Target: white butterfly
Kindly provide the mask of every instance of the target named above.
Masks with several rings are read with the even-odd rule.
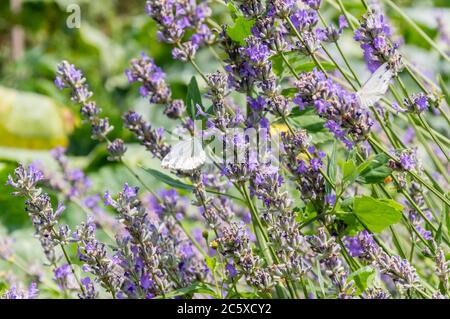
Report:
[[[198,168],[204,164],[206,160],[206,154],[202,147],[201,142],[193,136],[189,138],[181,141],[174,145],[169,153],[162,159],[161,166],[164,168],[189,172],[194,170]]]
[[[359,102],[361,106],[367,108],[380,100],[385,94],[388,88],[390,80],[393,76],[393,73],[390,69],[387,63],[385,63],[379,67],[356,94]]]

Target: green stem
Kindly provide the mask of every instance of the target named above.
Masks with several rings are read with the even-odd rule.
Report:
[[[336,47],[344,61],[344,62],[352,74],[358,85],[360,88],[362,85],[362,84],[358,78],[356,74],[350,64],[347,58],[344,54],[338,42],[336,41],[335,43]]]
[[[404,259],[406,259],[406,256],[402,248],[399,240],[395,231],[392,226],[389,226],[391,234],[392,234],[393,238],[394,245],[395,245],[400,256]]]
[[[423,118],[419,112],[418,116],[419,120],[424,128],[426,129],[428,133],[436,144],[437,144],[440,149],[444,154],[447,159],[447,161],[450,161],[450,159],[446,151],[440,142],[434,134],[432,130],[428,124]],[[408,100],[411,106],[414,104],[409,95],[407,91],[405,86],[402,81],[399,77],[396,77],[396,80],[399,85],[405,96]]]
[[[433,133],[432,129],[426,121],[421,114],[418,114],[418,117],[422,124],[425,128],[433,140],[438,146],[440,150],[441,150],[448,162],[450,162],[450,158],[447,151]]]
[[[208,86],[209,84],[209,82],[206,76],[197,64],[193,59],[189,59],[189,61],[194,68],[199,74],[205,82]]]
[[[285,18],[291,28],[294,32],[297,37],[302,44],[304,46],[308,53],[311,57],[318,68],[323,72],[326,77],[328,77],[328,75],[326,72],[326,71],[320,62],[321,61],[318,61],[316,56],[315,56],[314,52],[311,52],[311,51],[307,44],[305,43],[303,38],[298,31],[294,25],[289,17],[287,17]]]
[[[450,57],[440,48],[438,44],[431,39],[410,17],[398,6],[392,1],[390,0],[382,0],[386,3],[404,19],[424,40],[430,45],[448,62],[450,62]]]
[[[417,181],[421,184],[423,185],[434,194],[444,203],[448,206],[450,206],[450,202],[444,195],[437,191],[434,187],[430,185],[414,172],[410,171],[408,171],[408,175],[409,174]],[[397,162],[398,162],[398,159],[391,154],[372,137],[370,135],[368,139],[369,143],[374,144],[371,146],[376,146],[379,150],[385,154],[391,159]]]
[[[82,292],[83,293],[85,293],[85,290],[77,274],[76,273],[72,263],[69,257],[63,244],[60,244],[60,246],[66,261],[69,266],[74,277]],[[55,234],[56,236],[56,233]]]
[[[346,73],[336,61],[331,54],[322,43],[321,47],[325,53],[343,76],[353,89],[354,90],[356,91],[357,89],[351,80],[347,75]],[[317,10],[318,15],[323,25],[325,26],[327,25],[319,10]],[[357,78],[352,70],[350,70],[355,78]],[[346,61],[347,67],[349,67],[348,63]],[[337,46],[337,42],[335,42],[336,44]],[[341,54],[343,56],[342,51]]]
[[[349,15],[343,4],[341,0],[338,0],[336,1],[341,11],[345,17],[349,25],[353,32],[357,29],[356,28],[353,22],[354,22]],[[357,19],[356,20],[358,23]]]
[[[288,67],[294,77],[298,80],[299,80],[299,77],[296,72],[292,65],[291,65],[286,57],[283,52],[284,51],[281,51],[279,52],[283,60]]]
[[[443,165],[435,156],[430,156],[431,159],[435,167],[439,172],[446,180],[449,184],[450,182],[450,178]],[[428,154],[433,154],[432,150],[430,148],[428,143],[425,139],[420,130],[418,130],[414,125],[413,127],[417,138],[422,145],[424,147]]]

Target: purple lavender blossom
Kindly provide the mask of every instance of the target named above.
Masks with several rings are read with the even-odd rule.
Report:
[[[360,45],[364,52],[364,57],[370,71],[373,72],[384,63],[388,63],[389,67],[396,76],[403,68],[402,58],[398,50],[398,45],[391,42],[390,38],[391,32],[389,27],[386,23],[383,14],[378,12],[369,10],[363,17],[360,27],[355,32],[354,39],[362,44]]]
[[[347,281],[348,274],[343,265],[342,261],[339,257],[340,247],[336,242],[335,237],[327,238],[324,228],[320,228],[317,235],[308,236],[307,239],[310,244],[313,251],[320,255],[320,261],[325,267],[327,276],[330,278],[337,291],[337,297],[341,299],[346,299],[351,298],[355,290],[353,281]]]
[[[133,111],[129,111],[123,115],[124,126],[133,133],[138,140],[143,145],[157,158],[161,159],[170,152],[170,147],[162,141],[163,136],[161,131],[153,129],[150,124],[145,121],[139,114]]]
[[[91,186],[91,182],[89,178],[85,175],[83,171],[79,169],[69,167],[67,156],[65,154],[67,150],[61,147],[57,147],[51,151],[52,156],[57,163],[61,171],[62,176],[56,176],[56,174],[50,174],[49,182],[51,187],[56,190],[64,194],[67,199],[82,198],[87,194],[87,192]]]
[[[94,283],[93,283],[89,277],[86,277],[81,279],[81,283],[84,288],[84,292],[78,296],[83,299],[96,299],[98,296],[98,292],[96,291]]]
[[[133,59],[131,62],[131,68],[125,71],[129,82],[133,83],[137,82],[141,83],[140,94],[150,100],[150,103],[159,104],[166,104],[170,100],[171,92],[165,81],[165,73],[154,63],[153,59],[147,56],[143,51],[139,59]]]
[[[211,11],[206,1],[200,1],[198,4],[197,1],[171,0],[167,1],[151,0],[146,1],[146,13],[157,23],[158,29],[158,38],[162,41],[173,44],[179,44],[172,51],[174,58],[186,61],[190,58],[193,58],[198,47],[203,44],[211,44],[214,40],[214,36],[205,22],[208,17],[211,16]],[[190,41],[182,42],[185,34],[190,31],[193,31]]]
[[[15,179],[10,175],[8,176],[8,180],[6,184],[14,187],[17,191],[12,194],[18,196],[26,196],[35,192],[36,192],[37,185],[39,182],[44,180],[44,176],[42,171],[38,170],[34,165],[29,165],[27,169],[23,165],[19,165],[14,171]]]
[[[8,290],[1,295],[0,294],[0,299],[33,299],[37,298],[39,291],[35,282],[34,282],[29,285],[29,286],[27,290],[23,290],[19,289],[16,285],[14,285]]]
[[[35,233],[40,242],[46,256],[51,265],[55,267],[58,257],[55,250],[55,246],[68,241],[70,236],[70,231],[67,225],[62,225],[56,228],[59,218],[65,208],[60,201],[58,205],[57,210],[53,209],[50,197],[47,193],[43,193],[41,188],[36,184],[44,178],[43,174],[33,166],[31,164],[27,170],[24,166],[20,165],[14,170],[14,177],[9,176],[7,184],[11,185],[16,190],[12,195],[26,197],[25,209],[29,216],[35,229]]]
[[[348,27],[348,23],[344,16],[342,15],[340,16],[339,17],[339,21],[337,29],[333,24],[332,26],[332,24],[326,27],[323,31],[323,35],[322,41],[331,42],[337,42],[340,36],[345,28]]]
[[[417,113],[421,113],[429,109],[430,109],[431,103],[430,98],[426,95],[423,93],[419,93],[411,95],[408,99],[404,99],[404,104],[407,110],[411,112]]]
[[[392,169],[400,171],[419,171],[423,168],[422,167],[421,163],[417,156],[417,150],[415,149],[404,149],[406,150],[397,151],[395,152],[398,158],[398,161],[390,160],[388,164]]]
[[[86,222],[80,224],[73,236],[79,242],[78,251],[78,257],[83,263],[83,270],[96,276],[102,287],[103,287],[115,297],[119,288],[122,279],[117,265],[112,256],[108,254],[107,249],[105,244],[96,239],[95,233],[96,227],[91,216]],[[95,288],[90,280],[86,279],[82,279],[82,284],[85,288],[85,293],[82,297],[90,300],[96,296]]]
[[[81,71],[75,68],[75,66],[66,61],[62,61],[58,66],[57,75],[55,82],[58,88],[62,89],[67,88],[71,89],[71,100],[81,106],[80,113],[91,125],[92,137],[93,139],[104,140],[109,132],[113,131],[113,127],[109,124],[108,118],[100,118],[101,109],[96,105],[95,101],[89,101],[93,94],[89,89],[85,79]]]
[[[355,95],[347,91],[330,79],[326,78],[322,72],[314,71],[312,72],[304,73],[300,75],[300,79],[295,83],[298,90],[295,101],[302,107],[306,105],[311,105],[315,107],[319,115],[327,120],[326,127],[351,150],[355,143],[365,141],[373,124],[368,111],[361,108]]]
[[[60,288],[60,289],[65,290],[69,288],[70,286],[70,282],[72,274],[71,271],[70,265],[66,264],[61,265],[63,266],[57,267],[54,271],[55,280]]]
[[[312,10],[300,9],[298,10],[292,14],[290,18],[293,24],[296,28],[298,30],[301,32],[308,31],[312,31],[313,28],[317,25],[318,21],[318,17],[316,11]]]

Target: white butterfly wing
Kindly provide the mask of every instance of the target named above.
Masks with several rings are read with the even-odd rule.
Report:
[[[379,67],[356,94],[360,103],[362,107],[367,107],[371,106],[380,100],[385,94],[389,86],[389,83],[393,76],[393,73],[390,69],[387,63],[385,63]]]
[[[205,163],[206,159],[206,154],[203,149],[201,143],[195,138],[189,138],[189,139],[181,141],[172,147],[171,151],[164,157],[161,163],[161,166],[168,169],[184,171],[190,171],[194,170],[198,168]]]

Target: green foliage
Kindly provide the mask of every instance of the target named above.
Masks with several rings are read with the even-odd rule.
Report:
[[[299,208],[295,208],[294,211],[295,212],[297,213],[296,221],[299,222],[304,222],[313,219],[317,216],[317,212],[314,206],[310,201],[306,206],[301,209]]]
[[[234,21],[232,26],[228,25],[226,30],[228,35],[233,41],[237,42],[241,45],[245,45],[246,44],[245,39],[249,36],[251,35],[251,29],[253,26],[255,22],[253,19],[248,19],[242,16],[238,16]]]
[[[364,184],[370,184],[383,183],[386,177],[392,173],[392,169],[387,166],[389,158],[386,154],[380,153],[382,154],[377,154],[374,158],[370,159],[366,167],[362,170],[361,170],[357,179],[360,182]]]
[[[0,86],[0,95],[2,98],[0,101],[0,134],[2,137],[0,140],[0,146],[7,146],[19,148],[40,149],[48,149],[60,145],[66,146],[68,143],[68,135],[73,130],[74,124],[74,118],[68,109],[54,100],[46,96],[29,92],[24,92],[12,89],[5,88]]]
[[[13,174],[14,168],[17,166],[13,163],[0,163],[0,181],[2,181],[0,184],[0,205],[2,213],[0,213],[0,224],[4,226],[8,231],[12,231],[19,228],[26,226],[29,221],[29,218],[24,210],[24,202],[22,198],[12,196],[13,189],[10,185],[5,185],[5,182],[10,174]]]
[[[298,75],[302,72],[309,72],[313,70],[316,66],[313,61],[309,58],[299,54],[298,52],[292,51],[284,54],[289,63]],[[281,54],[275,54],[270,59],[272,62],[272,69],[275,74],[280,77],[290,72]],[[335,68],[334,64],[327,62],[321,62],[321,63],[325,70],[334,70]]]
[[[204,283],[197,282],[185,288],[177,289],[170,292],[163,297],[164,296],[157,297],[154,299],[168,298],[172,298],[180,296],[189,296],[195,293],[207,295],[212,296],[216,298],[218,297],[215,292]]]
[[[205,259],[206,264],[209,269],[213,272],[216,270],[217,264],[217,259],[216,257],[212,257],[206,256]]]
[[[304,129],[308,132],[311,137],[313,143],[320,144],[329,142],[333,140],[333,135],[323,126],[325,122],[322,118],[312,113],[311,114],[309,110],[297,116],[295,113],[293,117],[291,117],[291,121],[294,125],[296,127]]]
[[[354,281],[358,289],[357,294],[361,294],[364,291],[369,287],[373,287],[373,284],[376,278],[376,270],[369,266],[365,266],[353,272],[348,276],[347,281],[347,282]]]
[[[377,199],[367,196],[363,196],[354,198],[353,213],[361,223],[371,231],[374,232],[380,232],[389,226],[399,222],[402,217],[402,211],[404,207],[395,201],[388,199]]]

